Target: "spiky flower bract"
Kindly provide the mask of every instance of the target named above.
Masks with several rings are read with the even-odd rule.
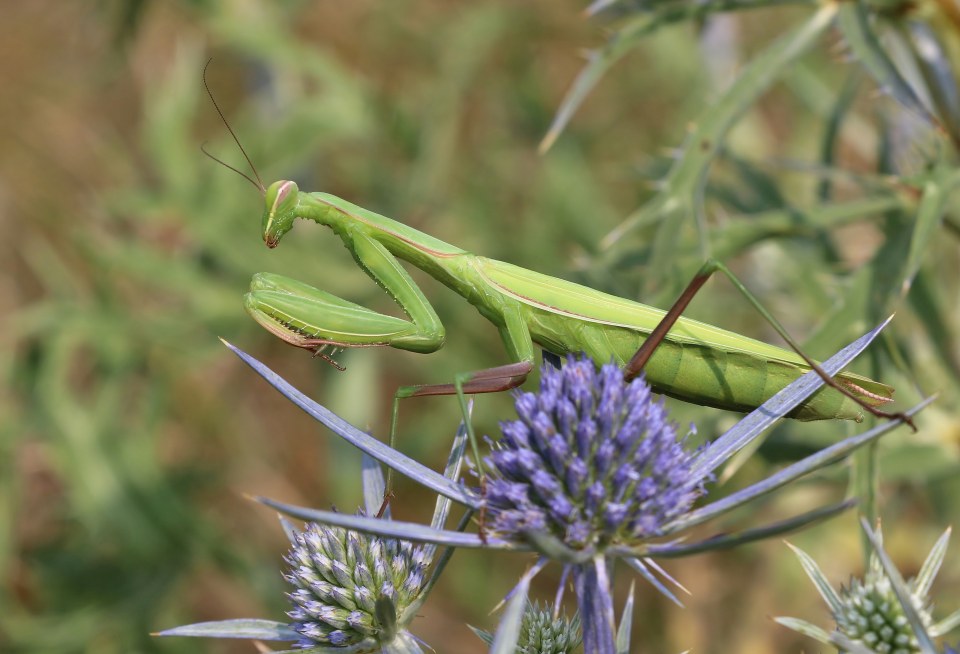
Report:
[[[292,629],[303,637],[295,646],[305,648],[320,645],[350,646],[371,638],[378,643],[388,643],[398,635],[397,618],[420,596],[425,584],[425,570],[429,562],[423,547],[416,547],[407,542],[376,537],[325,525],[309,524],[305,531],[294,537],[292,548],[285,559],[291,568],[285,578],[297,588],[288,595],[295,608],[287,614],[293,619]]]
[[[565,615],[554,616],[552,611],[536,602],[528,603],[523,615],[518,642],[515,650],[516,654],[570,654],[582,643],[579,615],[574,615],[569,621]],[[494,641],[494,635],[474,628],[475,633],[489,645]]]
[[[809,555],[795,547],[791,547],[828,606],[835,623],[835,632],[829,634],[812,624],[792,618],[776,618],[779,623],[845,651],[860,652],[866,651],[878,654],[920,654],[933,651],[933,640],[960,625],[960,611],[937,623],[933,620],[930,589],[946,553],[950,531],[946,530],[931,550],[917,576],[909,581],[904,580],[883,549],[879,530],[875,533],[863,522],[862,527],[873,545],[868,561],[867,570],[862,579],[855,578],[838,592],[833,590],[817,564]],[[948,654],[953,650],[946,646],[943,653]]]
[[[518,393],[515,402],[518,419],[501,423],[503,436],[487,459],[491,472],[485,495],[489,531],[504,538],[521,539],[529,532],[549,532],[571,549],[602,549],[608,545],[627,543],[658,535],[660,526],[688,511],[703,489],[704,479],[690,474],[694,457],[677,439],[675,425],[670,422],[662,402],[655,402],[643,378],[624,383],[622,372],[612,362],[597,370],[592,360],[570,357],[562,370],[544,366],[539,393]]]
[[[580,561],[570,566],[584,627],[585,651],[613,652],[613,610],[605,551],[613,545],[631,546],[661,534],[661,527],[688,511],[704,489],[705,476],[691,473],[696,454],[683,447],[662,403],[654,401],[649,387],[642,378],[625,383],[622,372],[613,362],[598,369],[590,359],[570,356],[562,369],[544,366],[538,393],[517,393],[515,403],[518,418],[501,424],[503,435],[486,461],[491,473],[485,487],[486,528],[496,537],[520,542],[548,537],[581,556]]]

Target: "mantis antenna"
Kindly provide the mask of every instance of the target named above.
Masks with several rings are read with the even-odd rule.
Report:
[[[253,173],[255,179],[221,160],[206,150],[205,144],[201,145],[201,151],[207,156],[220,164],[242,176],[250,182],[264,195],[266,190],[264,185],[252,161],[243,147],[239,139],[230,125],[218,104],[208,84],[206,77],[206,72],[213,58],[209,58],[203,69],[202,76],[203,83],[208,95],[220,118],[243,155]]]

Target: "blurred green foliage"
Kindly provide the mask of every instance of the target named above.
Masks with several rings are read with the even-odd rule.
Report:
[[[505,362],[497,333],[458,297],[415,272],[448,329],[448,344],[434,356],[364,349],[344,355],[345,374],[276,341],[244,315],[240,301],[251,274],[263,270],[287,274],[383,312],[393,306],[328,232],[304,224],[275,251],[265,250],[259,236],[261,198],[244,180],[201,155],[200,145],[241,168],[243,162],[204,93],[199,74],[211,55],[210,84],[265,181],[291,177],[305,190],[326,190],[473,251],[665,307],[709,253],[730,263],[816,357],[827,355],[895,309],[898,317],[864,371],[897,386],[905,407],[922,393],[943,392],[915,435],[903,433],[857,469],[862,478],[880,470],[884,516],[934,535],[959,514],[958,305],[960,219],[950,211],[957,157],[956,68],[960,26],[949,2],[842,4],[837,20],[815,23],[822,8],[806,3],[609,2],[594,22],[583,20],[581,3],[411,0],[330,3],[191,0],[165,2],[11,3],[0,28],[0,77],[6,90],[0,104],[0,367],[7,389],[0,398],[0,652],[249,652],[250,644],[153,640],[150,631],[199,620],[254,616],[281,618],[284,602],[279,571],[284,538],[273,517],[239,495],[251,491],[301,505],[355,507],[359,458],[317,430],[227,354],[215,336],[239,343],[306,391],[360,426],[385,434],[390,395],[399,384],[450,380],[452,374]],[[683,612],[644,589],[642,618],[634,626],[649,651],[775,651],[801,643],[765,620],[770,611],[801,616],[816,603],[780,546],[773,544],[698,560],[672,572],[695,593]],[[460,553],[414,630],[440,651],[482,651],[462,623],[480,624],[524,564]],[[407,401],[401,408],[401,443],[416,458],[441,462],[458,420],[455,401],[438,398]],[[775,343],[774,336],[729,285],[717,280],[694,303],[691,315]],[[741,473],[747,476],[845,432],[849,426],[785,424]],[[544,157],[536,152],[581,65],[577,49],[601,41],[604,25],[612,35],[587,61],[602,67],[570,108],[568,126]],[[831,552],[830,571],[856,569],[856,526],[824,527],[796,539],[810,553]],[[678,421],[696,420],[702,437],[718,433],[733,416],[677,403]],[[493,435],[510,398],[478,398],[477,430]],[[422,518],[432,501],[401,487],[395,514]],[[893,540],[888,549],[905,571],[923,555]],[[803,503],[801,492],[756,509],[774,516]],[[808,485],[810,495],[843,489],[840,471]],[[877,79],[892,97],[876,98]]]

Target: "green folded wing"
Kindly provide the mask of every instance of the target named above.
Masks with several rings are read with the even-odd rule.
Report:
[[[573,319],[621,327],[649,334],[665,315],[665,311],[574,283],[532,271],[507,263],[491,259],[477,258],[478,269],[488,283],[504,294],[528,305]],[[762,359],[791,364],[803,369],[810,369],[805,361],[793,351],[756,340],[703,322],[681,317],[667,336],[668,340],[678,343],[704,345],[721,350],[742,353]],[[891,387],[852,373],[841,373],[841,377],[872,393],[891,398],[893,391]]]

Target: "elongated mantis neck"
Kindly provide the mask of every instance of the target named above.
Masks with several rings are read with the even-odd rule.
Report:
[[[439,260],[465,254],[466,251],[404,224],[362,208],[330,194],[316,193],[300,193],[296,212],[298,216],[331,227],[346,242],[352,241],[352,235],[356,229],[381,243],[394,255],[409,262],[442,281],[444,276],[445,268]]]

